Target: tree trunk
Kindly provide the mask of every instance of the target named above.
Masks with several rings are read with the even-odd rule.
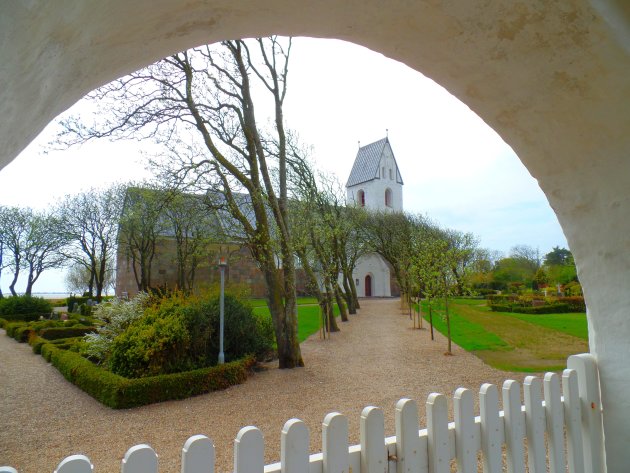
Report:
[[[351,274],[350,273],[349,278],[349,283],[353,300],[355,309],[360,309],[360,306],[356,288],[355,282]]]
[[[31,296],[32,294],[32,288],[34,283],[37,278],[33,276],[34,270],[32,266],[29,269],[29,273],[27,279],[27,283],[25,291],[25,295],[27,296]]]
[[[0,241],[0,277],[2,272],[3,252],[3,246],[4,246],[2,241]],[[0,299],[4,298],[4,296],[1,289],[1,285],[0,287]]]
[[[452,354],[451,330],[450,325],[450,320],[448,304],[448,296],[445,296],[444,300],[445,304],[445,312],[447,327],[448,351],[449,354]]]
[[[354,304],[354,299],[345,272],[343,275],[343,282],[344,290],[343,294],[347,305],[349,314],[356,314],[356,308]]]
[[[333,295],[333,291],[329,280],[326,280],[325,283],[326,290],[326,294],[327,305],[329,310],[327,315],[328,319],[328,326],[330,332],[336,332],[341,331],[337,323],[334,313]]]
[[[338,306],[339,306],[340,314],[342,322],[349,322],[348,316],[348,312],[344,302],[344,298],[342,297],[340,288],[336,280],[333,283],[333,289],[335,298]]]
[[[429,300],[429,317],[430,329],[431,339],[433,342],[434,338],[434,333],[432,317],[432,307],[431,300]]]
[[[11,284],[9,285],[9,289],[12,295],[13,296],[17,296],[17,294],[15,290],[15,286],[17,282],[20,270],[19,262],[16,262],[14,272],[13,278]]]
[[[275,267],[273,263],[273,256],[271,256],[272,263],[268,264],[263,270],[267,285],[267,294],[268,306],[271,313],[276,338],[279,362],[279,368],[283,369],[304,366],[299,345],[299,340],[297,336],[297,307],[295,291],[285,293],[285,288],[295,283],[291,282],[287,285],[282,279],[281,274]]]

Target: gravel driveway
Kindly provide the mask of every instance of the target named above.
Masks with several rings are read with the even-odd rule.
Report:
[[[201,433],[213,438],[217,451],[217,472],[232,471],[233,441],[240,427],[253,424],[261,428],[266,440],[266,458],[268,462],[279,460],[280,432],[285,421],[293,417],[305,420],[311,431],[311,451],[321,451],[321,423],[327,412],[338,411],[349,416],[350,444],[359,443],[359,415],[364,406],[373,405],[384,408],[387,435],[394,434],[394,405],[402,396],[416,399],[420,406],[421,422],[424,426],[424,401],[430,392],[452,393],[460,385],[476,391],[483,382],[501,383],[510,377],[522,381],[524,375],[502,372],[491,368],[455,345],[453,357],[444,356],[446,341],[438,332],[433,343],[427,330],[413,330],[409,318],[400,312],[398,300],[388,299],[362,300],[362,309],[330,339],[319,340],[317,333],[301,345],[306,368],[280,371],[272,365],[266,370],[253,375],[246,383],[226,390],[179,401],[172,401],[126,410],[113,410],[103,406],[67,381],[39,355],[34,355],[28,345],[18,343],[0,333],[0,465],[12,465],[21,473],[50,473],[64,457],[76,453],[88,454],[99,473],[120,471],[120,461],[128,447],[147,442],[159,453],[160,472],[179,472],[181,449],[188,436]]]

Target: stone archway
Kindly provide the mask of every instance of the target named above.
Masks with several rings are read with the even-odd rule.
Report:
[[[443,2],[391,0],[385,9],[378,0],[321,1],[279,0],[256,2],[249,0],[144,0],[133,2],[87,0],[73,4],[35,0],[28,2],[7,2],[0,17],[0,144],[0,167],[10,161],[49,121],[91,89],[175,51],[225,38],[255,36],[273,33],[345,39],[368,47],[403,62],[437,81],[473,109],[509,143],[538,182],[558,216],[577,261],[588,304],[591,348],[598,360],[601,372],[609,471],[623,471],[630,458],[626,445],[630,436],[630,400],[625,396],[630,372],[625,360],[629,354],[630,316],[630,176],[630,13],[624,0],[573,0],[569,2],[447,1]]]

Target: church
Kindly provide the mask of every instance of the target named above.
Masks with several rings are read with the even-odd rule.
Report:
[[[388,137],[373,143],[360,147],[347,182],[347,205],[353,205],[376,211],[402,211],[402,179]],[[265,297],[266,287],[264,277],[252,259],[248,249],[235,242],[220,241],[212,243],[208,248],[208,261],[199,265],[196,270],[195,287],[216,283],[219,269],[212,262],[217,260],[219,255],[226,255],[229,263],[226,272],[226,281],[246,286],[253,297]],[[389,265],[381,256],[371,252],[359,258],[353,274],[358,297],[390,297],[399,295],[399,289]],[[150,287],[173,288],[177,286],[177,274],[175,238],[172,229],[164,225],[156,234],[155,253],[150,259]],[[117,296],[132,296],[138,292],[138,269],[127,250],[120,244],[117,253],[116,292]],[[309,293],[305,273],[298,266],[296,277],[297,290],[300,295]],[[125,202],[142,197],[137,189],[130,188]],[[214,225],[225,225],[225,217],[218,213],[211,218]],[[190,200],[196,196],[189,195]]]
[[[348,205],[354,205],[374,211],[386,211],[399,212],[403,211],[403,181],[388,138],[387,137],[373,143],[359,147],[350,175],[346,184]],[[399,289],[395,281],[389,264],[379,255],[375,253],[369,253],[359,258],[353,273],[358,297],[390,297],[399,295]]]

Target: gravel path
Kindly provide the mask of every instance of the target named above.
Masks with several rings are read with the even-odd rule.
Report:
[[[410,397],[418,401],[424,426],[424,401],[430,392],[452,393],[459,385],[477,390],[483,382],[501,383],[510,377],[522,381],[524,375],[502,372],[485,365],[476,357],[455,346],[453,357],[444,356],[447,341],[437,332],[435,341],[431,342],[428,330],[412,330],[409,318],[400,312],[398,299],[362,300],[363,308],[329,340],[319,340],[317,333],[301,345],[306,368],[291,370],[279,370],[273,367],[254,375],[244,384],[222,391],[179,401],[171,401],[128,410],[113,410],[103,406],[67,381],[39,355],[34,355],[28,345],[17,343],[0,332],[0,465],[12,465],[22,473],[50,473],[64,457],[76,453],[88,454],[98,473],[120,471],[120,460],[128,448],[139,443],[148,443],[159,453],[160,472],[179,472],[181,449],[188,436],[203,433],[213,439],[217,450],[217,472],[232,471],[233,440],[241,426],[257,425],[266,437],[266,461],[279,461],[280,430],[286,420],[296,416],[305,421],[311,430],[311,451],[321,450],[321,423],[327,412],[338,411],[349,417],[351,445],[359,442],[359,416],[364,406],[373,405],[384,408],[387,435],[394,434],[394,405],[400,397]]]

